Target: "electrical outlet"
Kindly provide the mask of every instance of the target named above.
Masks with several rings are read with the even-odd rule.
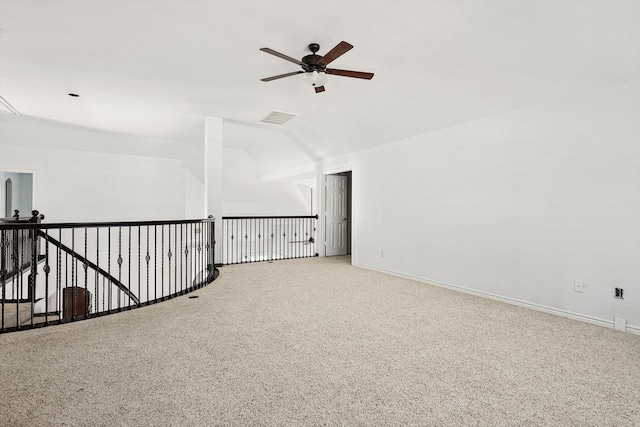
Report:
[[[620,318],[614,318],[614,329],[622,332],[626,332],[626,323],[627,325],[626,319]]]
[[[584,282],[576,280],[575,282],[574,280],[574,290],[575,292],[579,292],[581,293],[585,291],[586,286]]]

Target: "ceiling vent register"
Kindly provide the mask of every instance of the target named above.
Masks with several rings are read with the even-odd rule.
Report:
[[[287,112],[275,110],[263,119],[261,121],[266,123],[277,124],[281,125],[285,123],[298,115],[298,114]]]

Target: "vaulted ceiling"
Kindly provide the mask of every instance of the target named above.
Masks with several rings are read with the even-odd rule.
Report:
[[[225,147],[245,150],[256,159],[265,159],[262,174],[326,157],[341,154],[576,94],[594,88],[625,82],[640,77],[640,1],[373,1],[77,0],[0,0],[0,95],[25,118],[36,118],[106,131],[197,143],[202,141],[204,117],[215,116],[225,119]],[[332,63],[332,67],[376,73],[371,81],[329,75],[325,93],[316,94],[298,75],[266,83],[261,78],[299,70],[298,66],[258,50],[265,46],[298,59],[309,53],[306,45],[319,42],[321,56],[343,39],[355,47]],[[274,109],[300,114],[284,125],[265,124],[260,121]]]

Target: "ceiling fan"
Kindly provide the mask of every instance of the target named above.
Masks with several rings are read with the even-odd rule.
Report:
[[[343,40],[326,54],[322,56],[316,54],[320,47],[318,43],[311,43],[308,47],[312,54],[304,56],[301,61],[268,48],[261,48],[260,50],[299,65],[302,67],[302,71],[296,71],[261,79],[261,81],[266,82],[299,74],[304,74],[304,78],[314,87],[316,93],[325,92],[324,84],[327,80],[326,74],[371,80],[374,75],[374,73],[327,68],[327,65],[354,47]]]

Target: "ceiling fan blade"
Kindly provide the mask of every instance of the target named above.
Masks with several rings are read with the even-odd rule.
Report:
[[[266,82],[267,82],[278,79],[295,75],[303,73],[305,71],[294,71],[296,72],[292,72],[284,74],[274,76],[266,78],[261,79],[261,81]]]
[[[316,93],[320,93],[325,91],[325,87],[323,86],[316,86],[318,87],[314,87]]]
[[[320,63],[326,66],[327,65],[354,47],[345,41],[342,41],[337,45],[319,60],[319,64]]]
[[[278,57],[289,61],[302,66],[304,65],[301,61],[273,50],[269,48],[261,48],[260,50]]]
[[[374,73],[354,71],[347,70],[333,69],[325,69],[326,74],[336,75],[355,78],[366,79],[371,80],[374,75]]]

